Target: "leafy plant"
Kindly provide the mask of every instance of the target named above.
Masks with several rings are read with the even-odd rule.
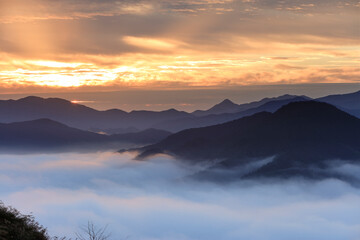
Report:
[[[47,231],[43,226],[36,222],[32,215],[23,215],[17,210],[11,207],[6,207],[0,200],[0,240],[48,240],[49,238]]]

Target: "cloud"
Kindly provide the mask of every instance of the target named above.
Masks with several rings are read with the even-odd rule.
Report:
[[[283,70],[287,70],[298,69],[304,69],[304,67],[300,67],[294,66],[283,64],[277,64],[275,67],[275,68]]]
[[[159,90],[164,85],[180,86],[189,88],[196,86],[223,86],[284,83],[323,82],[353,82],[357,79],[344,74],[331,77],[316,76],[296,70],[315,68],[353,68],[359,64],[357,14],[358,4],[350,2],[326,1],[307,2],[295,0],[281,1],[276,0],[261,1],[203,0],[202,1],[180,0],[169,1],[137,0],[117,1],[113,0],[99,1],[79,0],[75,1],[23,0],[6,1],[0,0],[0,83],[12,91],[19,92],[23,89],[43,86],[70,90],[77,87],[100,86],[116,86],[120,89],[125,86],[147,88],[156,85]],[[295,72],[286,79],[289,70]],[[129,69],[129,71],[117,71],[120,69]],[[293,67],[285,69],[284,65]]]
[[[92,154],[34,155],[0,155],[0,162],[0,192],[0,199],[26,213],[32,212],[41,223],[48,227],[51,234],[64,235],[71,235],[90,219],[100,226],[109,225],[109,229],[112,233],[112,239],[121,239],[129,235],[129,239],[172,239],[176,240],[215,239],[314,239],[358,239],[360,232],[359,210],[357,206],[360,199],[360,189],[334,179],[313,182],[298,179],[279,182],[275,181],[260,182],[256,181],[242,181],[224,185],[206,182],[198,182],[184,178],[200,170],[202,166],[188,166],[164,156],[146,162],[132,161],[131,156],[112,153],[98,153]],[[348,174],[356,174],[359,166],[342,165],[338,171]]]
[[[6,1],[2,0],[0,3],[2,8],[2,15],[0,18],[0,22],[8,24],[19,22],[31,22],[35,21],[58,20],[93,19],[97,17],[109,17],[126,14],[141,15],[149,13],[153,8],[152,1],[139,1],[135,0],[123,1],[99,1],[79,0],[75,2],[67,0],[61,1],[35,0],[22,0]]]
[[[170,50],[175,48],[182,43],[175,42],[177,41],[159,39],[145,38],[128,36],[124,36],[122,40],[128,44],[136,46],[142,48],[146,48],[158,50],[162,51],[166,50]]]

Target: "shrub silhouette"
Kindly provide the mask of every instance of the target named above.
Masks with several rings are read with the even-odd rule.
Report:
[[[24,215],[14,208],[5,206],[0,200],[0,240],[72,240],[71,238],[65,237],[50,237],[47,232],[47,229],[38,223],[32,215]],[[81,228],[81,233],[76,233],[76,238],[73,240],[108,240],[110,236],[107,232],[107,226],[100,228],[89,221],[87,225]]]
[[[0,201],[0,240],[48,240],[49,238],[46,228],[45,228],[35,221],[34,217],[30,215],[23,215],[17,210],[11,207],[7,207]]]

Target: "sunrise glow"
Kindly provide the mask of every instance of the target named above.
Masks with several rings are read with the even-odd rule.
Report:
[[[59,2],[34,0],[28,1],[1,1],[0,29],[2,33],[0,59],[0,74],[1,92],[16,91],[30,87],[63,88],[92,88],[103,87],[113,90],[131,87],[150,89],[169,87],[190,88],[194,86],[212,86],[225,87],[249,85],[319,83],[353,83],[358,81],[360,46],[358,33],[356,26],[359,4],[355,2],[325,2],[297,4],[284,1],[275,1],[263,6],[259,1],[184,1],[158,2],[142,1],[138,3],[125,2],[97,1],[90,7],[84,0],[75,5],[68,1]]]

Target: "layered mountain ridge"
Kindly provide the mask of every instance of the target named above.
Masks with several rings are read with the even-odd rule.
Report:
[[[348,114],[329,104],[313,101],[305,101],[303,102],[294,102],[282,107],[274,113],[263,112],[222,124],[208,127],[185,130],[170,136],[159,143],[140,149],[139,159],[159,153],[166,153],[193,163],[218,161],[217,167],[232,168],[248,164],[254,161],[266,158],[274,158],[271,162],[251,174],[258,176],[272,176],[285,175],[297,173],[301,175],[307,174],[312,167],[322,168],[329,160],[338,160],[360,162],[360,119]]]
[[[19,152],[48,151],[56,151],[60,152],[64,151],[83,150],[81,149],[90,151],[108,149],[115,149],[123,143],[136,145],[153,143],[161,140],[170,135],[170,133],[162,130],[150,129],[139,132],[133,133],[109,135],[105,135],[69,127],[61,123],[48,119],[39,119],[30,121],[10,123],[0,123],[0,151],[4,152],[13,151]]]
[[[76,104],[66,100],[57,98],[43,98],[31,96],[17,100],[0,100],[0,122],[5,123],[28,121],[44,118],[48,118],[66,125],[84,130],[91,130],[99,132],[105,132],[109,134],[134,132],[152,128],[175,132],[190,128],[194,128],[215,125],[247,116],[263,111],[274,112],[282,106],[291,102],[311,100],[308,97],[291,95],[286,94],[275,98],[265,98],[259,101],[243,104],[236,104],[227,99],[207,110],[199,110],[192,113],[189,113],[172,109],[158,112],[150,111],[135,111],[127,112],[117,109],[112,109],[104,111],[99,111],[80,104]],[[360,117],[360,107],[358,106],[360,101],[360,91],[354,93],[339,95],[332,95],[314,100],[330,103],[355,116]]]

